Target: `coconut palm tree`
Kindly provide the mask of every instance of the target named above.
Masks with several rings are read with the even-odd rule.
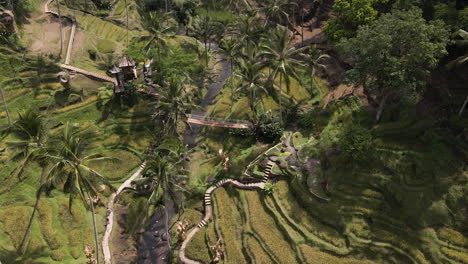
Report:
[[[168,248],[170,249],[169,220],[168,215],[169,201],[173,201],[177,210],[183,206],[177,201],[181,201],[181,199],[177,199],[177,193],[181,191],[186,191],[183,186],[187,177],[188,172],[183,167],[184,161],[183,156],[185,152],[185,148],[178,138],[170,136],[164,138],[160,145],[155,149],[153,153],[148,156],[147,160],[147,164],[143,173],[144,177],[134,182],[135,186],[144,186],[149,187],[151,193],[148,199],[147,208],[151,205],[163,204],[165,211],[165,222]]]
[[[63,50],[63,28],[61,16],[60,2],[59,0],[55,0],[56,2],[58,14],[59,21],[60,37],[60,47],[59,58],[61,57]]]
[[[461,29],[457,31],[456,35],[462,39],[455,40],[455,44],[460,47],[468,47],[468,32],[464,30]],[[449,67],[452,67],[456,65],[460,65],[464,63],[468,62],[468,53],[467,51],[464,55],[460,56],[451,62],[449,63]]]
[[[108,182],[102,174],[101,174],[89,166],[94,163],[111,159],[98,153],[88,154],[88,144],[85,136],[67,123],[64,128],[63,133],[54,143],[48,152],[44,156],[50,164],[50,169],[46,174],[46,179],[43,188],[48,193],[54,189],[63,189],[65,193],[69,194],[69,205],[70,211],[74,197],[79,197],[86,207],[90,208],[92,215],[92,219],[94,231],[96,258],[99,264],[99,256],[98,237],[93,197],[97,196],[99,191],[98,186],[103,184],[112,189],[112,185]]]
[[[261,12],[265,14],[265,27],[270,22],[274,21],[275,22],[281,24],[285,23],[286,26],[290,26],[289,16],[288,11],[292,8],[297,7],[296,3],[285,0],[268,0],[260,9]],[[292,29],[294,27],[291,25]]]
[[[322,62],[330,58],[330,56],[326,54],[321,54],[320,50],[316,48],[310,48],[308,53],[303,54],[304,61],[306,65],[306,70],[309,74],[310,80],[310,88],[309,93],[312,94],[317,84],[314,77],[315,77],[317,69],[321,68],[324,69],[326,68],[326,65]]]
[[[148,52],[154,44],[156,47],[159,62],[161,59],[161,48],[167,47],[167,43],[164,37],[167,34],[174,31],[174,28],[166,23],[166,19],[165,15],[160,15],[155,12],[150,12],[145,20],[147,23],[146,28],[152,35],[146,46]]]
[[[19,114],[19,118],[4,132],[13,134],[18,140],[16,141],[6,142],[7,147],[19,152],[14,156],[22,158],[21,160],[13,173],[14,177],[21,175],[26,165],[33,161],[38,161],[42,168],[42,172],[40,178],[40,186],[42,186],[46,164],[42,159],[44,154],[47,138],[47,133],[48,129],[45,118],[36,112],[31,110]],[[26,230],[22,240],[18,248],[18,252],[23,252],[24,247],[31,228],[34,217],[38,207],[41,193],[41,189],[39,188],[36,195],[36,202]]]
[[[280,115],[280,119],[282,122],[282,99],[281,101],[283,86],[283,79],[288,93],[290,90],[290,76],[299,81],[297,71],[299,68],[304,67],[304,64],[296,58],[307,48],[305,47],[296,49],[293,44],[293,38],[288,35],[288,29],[277,27],[275,31],[266,38],[260,48],[262,49],[260,56],[264,58],[266,66],[273,69],[269,77],[269,82],[272,86],[276,78],[279,74],[279,93]]]
[[[158,123],[162,130],[163,135],[172,135],[177,134],[177,125],[181,119],[189,126],[190,125],[186,122],[188,115],[193,109],[197,109],[197,105],[193,101],[193,95],[187,92],[184,84],[189,81],[187,77],[176,75],[175,74],[167,77],[167,87],[161,90],[159,97],[159,101],[154,104],[154,112],[152,116]]]
[[[126,16],[126,40],[127,48],[128,50],[129,40],[129,27],[128,29],[129,24],[128,11],[128,7],[127,0],[124,1]]]
[[[253,62],[249,60],[242,60],[240,64],[240,70],[235,74],[239,79],[241,83],[237,89],[235,93],[243,91],[247,93],[249,98],[249,103],[250,107],[254,114],[254,118],[258,115],[255,107],[255,103],[259,94],[262,93],[268,94],[268,91],[265,87],[266,75],[262,71],[263,66],[258,62]]]
[[[223,60],[227,61],[230,67],[231,73],[231,76],[229,80],[229,86],[232,90],[233,88],[233,75],[232,73],[235,72],[234,65],[235,67],[235,61],[240,55],[240,46],[237,40],[232,38],[228,39],[225,39],[221,40],[219,47],[221,48],[216,52],[219,54],[223,56]],[[233,90],[231,93],[231,103],[233,102],[234,92]]]
[[[255,12],[250,12],[249,15],[241,16],[238,23],[236,24],[239,44],[240,42],[244,48],[243,52],[246,54],[251,54],[252,56],[256,56],[257,50],[256,51],[258,41],[261,37],[264,32],[264,27],[261,26]]]
[[[211,17],[206,15],[202,16],[198,16],[194,17],[191,24],[189,29],[192,33],[194,37],[198,39],[204,43],[204,47],[206,62],[206,66],[208,65],[208,61],[209,41],[215,36],[220,34],[224,29],[223,25],[220,23],[211,19]]]
[[[13,175],[20,178],[26,165],[40,156],[47,138],[47,131],[48,131],[45,118],[32,109],[18,114],[19,115],[18,119],[10,126],[3,131],[4,134],[13,134],[17,140],[6,142],[6,150],[10,150],[17,151],[13,158],[13,159],[20,159],[19,165],[15,169]]]
[[[2,87],[0,85],[0,96],[2,97],[2,101],[5,109],[8,121],[8,124],[11,125],[12,123],[11,124],[11,119],[8,107],[6,101]]]

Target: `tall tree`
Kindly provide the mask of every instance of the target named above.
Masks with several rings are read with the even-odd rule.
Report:
[[[161,48],[167,47],[167,43],[165,39],[165,35],[173,31],[175,29],[166,23],[166,17],[155,12],[150,12],[145,20],[147,23],[146,27],[152,35],[151,39],[147,42],[146,49],[149,51],[151,47],[156,46],[157,55],[158,57],[158,61],[161,61]]]
[[[309,74],[310,80],[310,88],[309,92],[311,95],[314,91],[314,89],[317,85],[317,84],[314,77],[315,77],[317,69],[321,69],[319,68],[325,69],[326,65],[322,63],[327,59],[331,57],[330,56],[326,54],[321,54],[320,50],[316,49],[318,48],[311,47],[308,53],[303,54],[304,61],[306,65],[306,70]]]
[[[459,38],[460,39],[455,40],[455,44],[460,47],[463,48],[464,46],[466,50],[467,50],[464,55],[460,56],[451,62],[449,63],[449,67],[451,67],[463,64],[467,62],[468,62],[468,32],[462,29],[461,29],[457,31],[456,34]]]
[[[333,6],[333,10],[336,15],[337,16],[327,21],[325,25],[324,31],[329,39],[333,41],[338,41],[342,38],[355,36],[355,32],[359,26],[369,24],[377,19],[378,12],[373,6],[380,1],[372,0],[336,0]]]
[[[192,23],[189,30],[193,33],[194,37],[198,39],[204,43],[205,58],[206,66],[208,65],[208,53],[210,44],[209,41],[215,36],[220,34],[224,29],[223,25],[220,22],[212,20],[210,16],[206,15],[202,16],[197,16],[193,18]]]
[[[433,21],[429,23],[423,18],[421,10],[415,8],[405,11],[395,10],[391,13],[382,15],[375,23],[369,26],[364,26],[359,29],[355,38],[344,40],[337,46],[354,68],[347,72],[347,79],[356,86],[363,86],[365,92],[371,103],[378,107],[375,119],[376,124],[380,119],[382,112],[387,102],[399,103],[417,103],[426,85],[426,80],[430,74],[430,70],[437,66],[439,59],[447,54],[446,47],[449,34],[441,21]]]
[[[33,161],[38,161],[42,168],[42,172],[40,178],[40,186],[42,186],[45,169],[45,164],[42,159],[45,150],[45,146],[47,139],[47,126],[45,118],[34,111],[29,110],[23,113],[20,113],[18,118],[5,132],[13,134],[13,136],[19,140],[6,142],[7,148],[17,151],[16,157],[20,158],[20,162],[13,173],[14,177],[21,175],[26,165]],[[18,252],[22,253],[30,231],[34,217],[38,207],[41,193],[41,189],[39,188],[36,194],[36,201],[27,228],[18,248]]]
[[[4,94],[3,88],[0,85],[0,96],[2,97],[2,101],[5,109],[8,121],[8,124],[11,125],[12,123],[11,124],[11,119],[9,111],[6,100]]]
[[[58,14],[59,21],[60,37],[60,47],[59,58],[61,57],[63,50],[63,30],[62,19],[60,5],[60,0],[55,0],[56,2]]]
[[[192,110],[197,108],[196,104],[193,101],[193,96],[186,91],[185,84],[189,81],[187,77],[175,75],[171,75],[167,77],[167,86],[162,89],[159,95],[159,101],[155,104],[153,118],[159,123],[159,127],[161,127],[163,135],[173,135],[177,134],[177,126],[180,120],[186,122],[187,119]]]
[[[161,142],[161,143],[147,159],[147,164],[143,173],[144,177],[134,182],[137,186],[150,186],[151,193],[148,199],[147,205],[154,205],[163,204],[165,211],[165,222],[168,248],[171,249],[170,242],[168,210],[170,201],[172,201],[177,209],[182,208],[181,199],[177,199],[177,193],[186,190],[183,186],[187,177],[186,176],[188,172],[183,168],[184,162],[183,156],[185,152],[185,148],[177,137],[167,136]]]
[[[245,54],[251,54],[247,56],[256,56],[257,50],[257,45],[258,41],[261,37],[264,32],[264,26],[263,28],[257,16],[256,18],[256,12],[250,12],[246,15],[240,16],[239,20],[236,24],[238,40]]]
[[[225,39],[221,40],[219,47],[221,48],[216,52],[219,54],[223,56],[225,60],[229,63],[231,74],[229,81],[229,85],[232,90],[231,93],[231,101],[232,103],[234,98],[233,81],[233,74],[231,73],[235,72],[234,66],[236,58],[240,55],[240,46],[237,40],[233,38],[229,38],[231,39]]]
[[[47,131],[48,131],[45,118],[33,110],[27,110],[27,111],[20,113],[17,120],[10,126],[5,129],[3,133],[13,134],[16,139],[11,141],[6,141],[7,150],[12,150],[16,152],[13,158],[14,159],[20,160],[18,165],[12,174],[16,177],[21,177],[25,167],[30,162],[35,160],[40,157],[42,151],[47,137]]]
[[[89,145],[83,134],[80,135],[79,131],[72,127],[67,123],[64,128],[63,133],[54,143],[49,151],[45,156],[50,164],[50,169],[46,174],[46,179],[44,185],[44,189],[48,192],[54,189],[62,189],[65,193],[69,194],[69,208],[71,209],[73,199],[78,196],[81,199],[85,206],[90,208],[91,212],[94,231],[95,247],[97,263],[99,263],[99,255],[98,237],[94,204],[94,197],[98,195],[99,186],[103,184],[112,189],[112,185],[107,181],[105,177],[95,170],[90,167],[91,164],[111,159],[98,153],[88,154],[89,149]]]
[[[240,68],[236,75],[240,81],[240,85],[237,89],[235,93],[243,91],[248,94],[249,102],[250,107],[253,112],[254,119],[257,117],[257,113],[255,103],[259,94],[262,93],[268,94],[268,91],[265,87],[266,77],[262,70],[263,66],[258,62],[253,62],[249,60],[242,60],[240,64]]]
[[[128,50],[129,40],[129,27],[128,29],[129,24],[128,9],[128,7],[127,0],[124,1],[125,6],[126,20],[126,46]]]
[[[273,70],[270,75],[269,82],[272,87],[276,78],[279,74],[279,92],[280,118],[281,122],[283,121],[282,116],[282,101],[283,79],[288,93],[290,90],[290,77],[300,80],[296,71],[305,65],[296,58],[307,48],[305,47],[296,49],[293,44],[293,37],[288,35],[288,29],[277,27],[267,39],[266,38],[261,46],[261,55],[259,55],[265,59],[265,65]]]
[[[267,0],[260,9],[261,12],[265,14],[265,26],[270,22],[274,22],[278,24],[284,25],[288,27],[294,28],[292,24],[290,23],[289,19],[289,15],[288,11],[295,7],[298,7],[296,3],[285,0]]]

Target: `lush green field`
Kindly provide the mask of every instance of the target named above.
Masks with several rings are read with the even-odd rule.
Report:
[[[214,219],[208,226],[208,230],[214,227],[219,230],[216,234],[226,242],[224,263],[467,263],[467,245],[462,226],[457,225],[455,221],[464,214],[460,212],[465,201],[462,193],[466,192],[466,177],[460,162],[447,148],[435,153],[425,142],[424,131],[432,126],[429,120],[405,120],[398,123],[388,123],[377,126],[373,131],[374,136],[371,153],[366,156],[371,163],[353,164],[341,158],[331,160],[329,168],[319,173],[328,180],[331,202],[322,202],[314,198],[300,178],[283,180],[276,182],[272,196],[259,191],[240,191],[228,187],[215,191],[216,208]],[[329,146],[336,143],[342,132],[343,124],[357,118],[355,111],[360,108],[351,100],[347,102],[337,102],[332,106],[333,112],[328,122],[318,122],[315,130],[323,131],[319,137],[309,139],[296,132],[292,143],[299,149],[301,159],[316,155],[314,149],[323,144]],[[216,239],[205,240],[194,239],[189,246],[189,255],[206,263],[211,259],[209,254],[196,254],[196,248],[211,247]],[[444,179],[445,185],[437,184],[429,179]],[[404,143],[411,138],[412,146]],[[222,146],[212,147],[213,151]],[[306,136],[310,132],[302,131]],[[226,97],[223,93],[221,100]]]

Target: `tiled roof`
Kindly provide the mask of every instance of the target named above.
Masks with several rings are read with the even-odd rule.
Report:
[[[125,67],[133,67],[135,66],[135,62],[127,57],[128,56],[122,56],[120,60],[119,65],[120,68]]]

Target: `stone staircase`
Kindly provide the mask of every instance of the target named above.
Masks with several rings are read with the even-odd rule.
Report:
[[[272,169],[275,164],[275,162],[270,159],[268,159],[268,161],[265,167],[264,171],[264,175],[262,181],[262,182],[266,183],[269,179],[272,173]]]

